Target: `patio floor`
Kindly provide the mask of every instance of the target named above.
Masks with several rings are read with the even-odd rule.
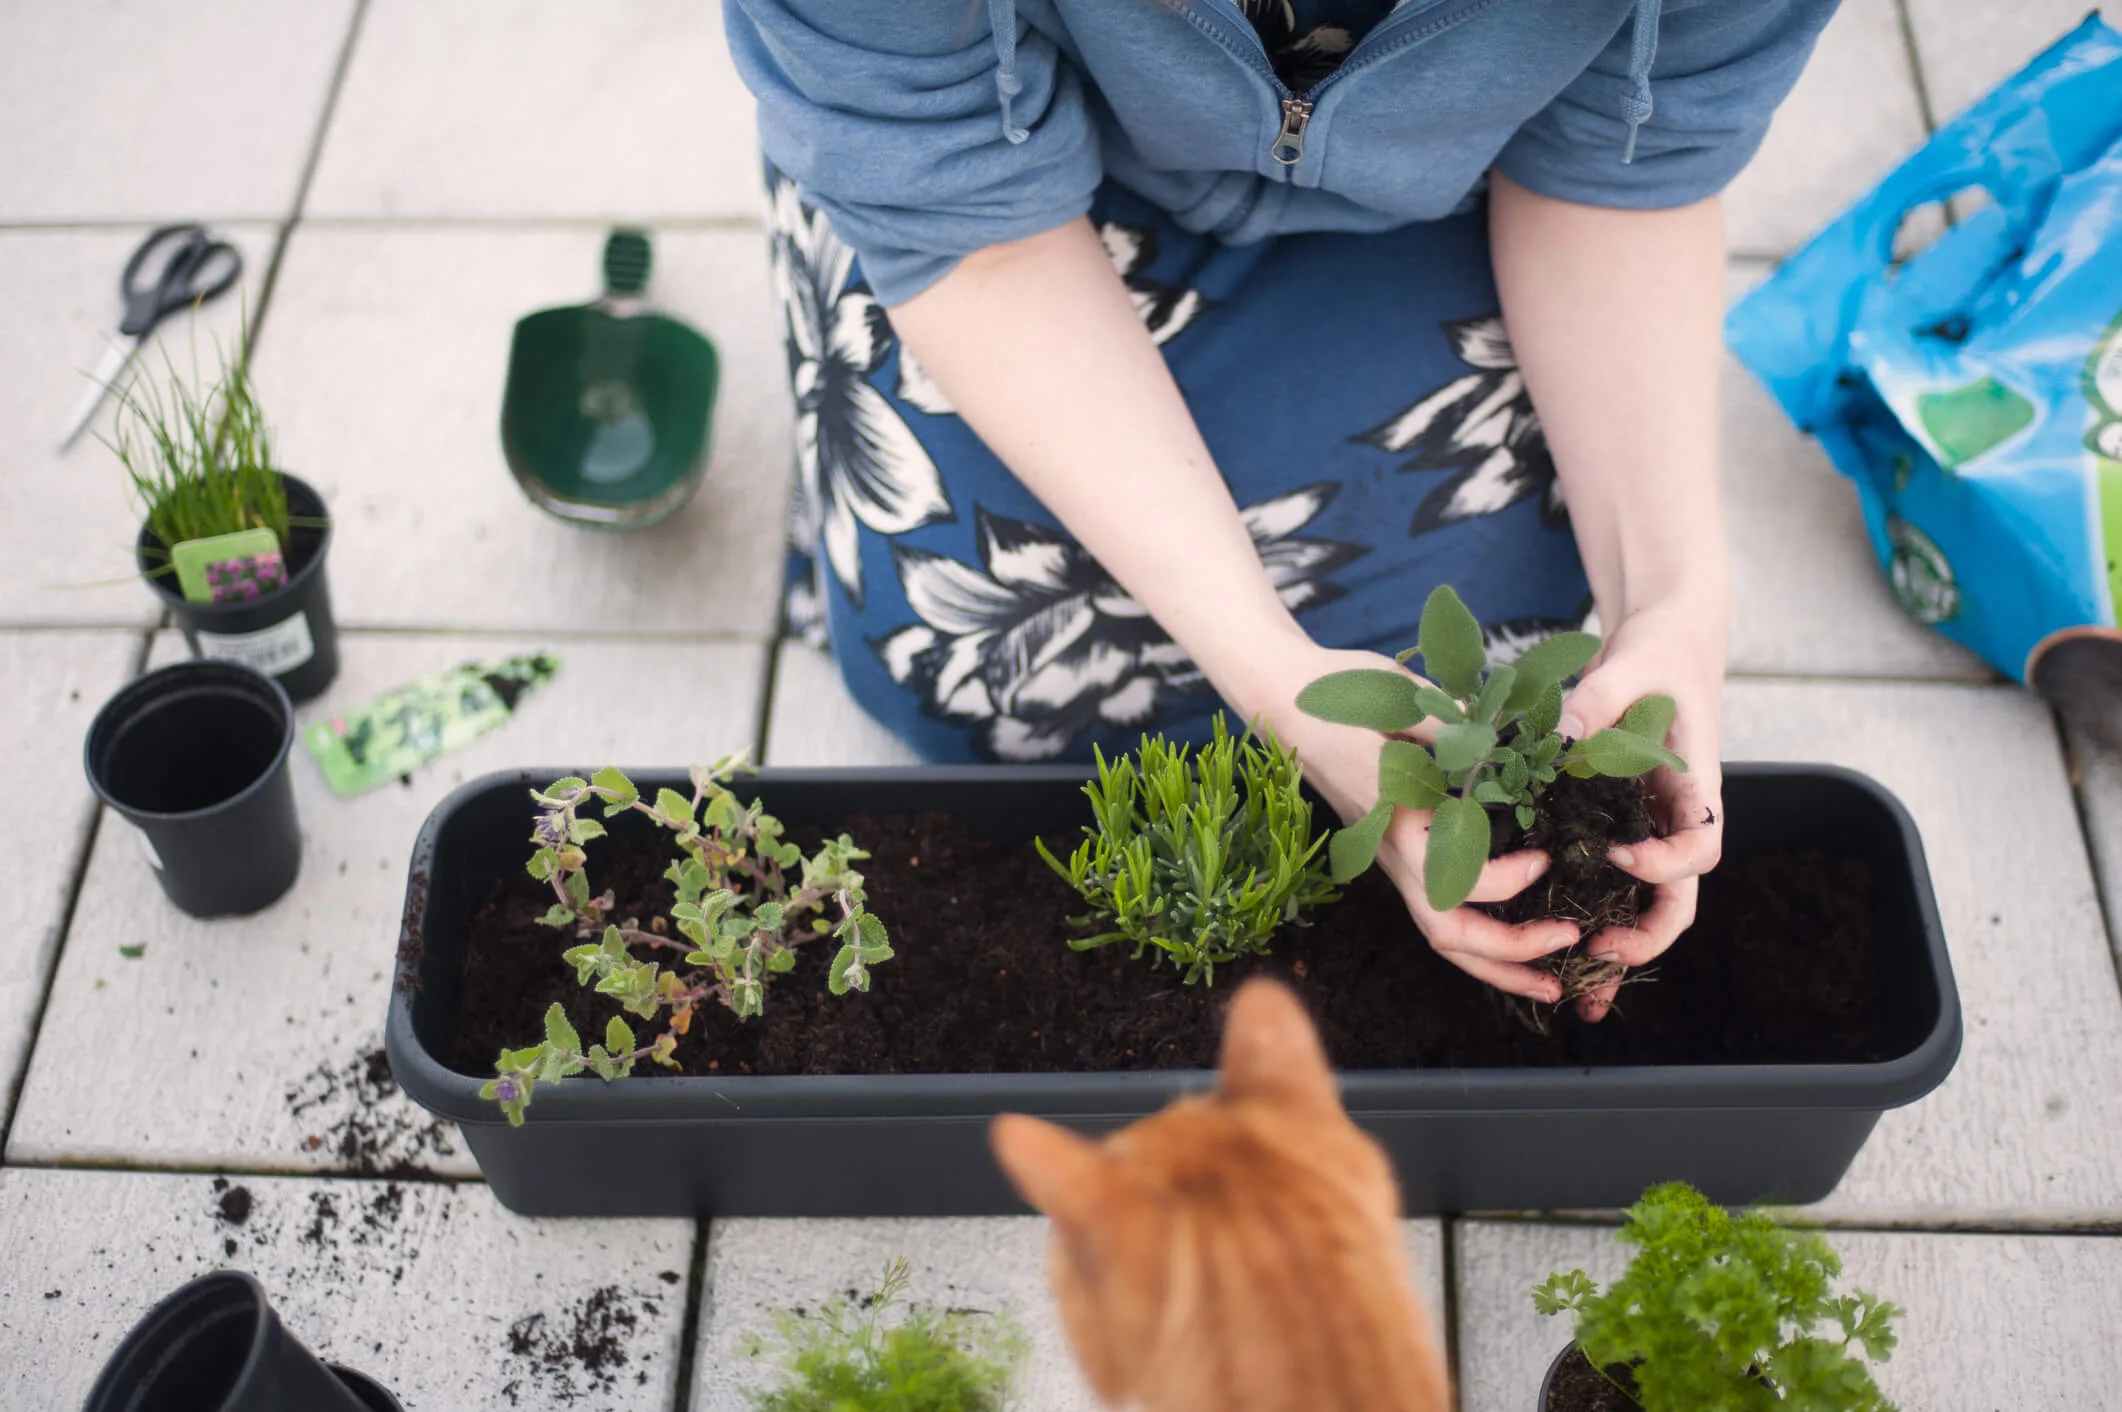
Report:
[[[707,0],[306,0],[84,0],[0,7],[0,545],[0,736],[28,822],[0,867],[19,919],[0,939],[0,1358],[19,1408],[77,1407],[103,1357],[148,1303],[199,1271],[228,1265],[256,1272],[302,1339],[390,1385],[413,1412],[549,1408],[738,1410],[748,1369],[738,1350],[774,1306],[814,1303],[908,1256],[917,1299],[1014,1308],[1035,1345],[1025,1407],[1089,1409],[1045,1297],[1040,1221],[527,1221],[493,1202],[456,1137],[398,1095],[376,1058],[407,854],[419,820],[457,782],[502,765],[557,761],[684,762],[747,744],[769,764],[880,763],[908,757],[849,700],[826,661],[773,635],[792,423],[767,279],[751,112]],[[1735,366],[1725,381],[1725,471],[1738,579],[1727,756],[1839,761],[1885,781],[1921,824],[1967,1016],[1964,1056],[1940,1091],[1886,1117],[1843,1185],[1819,1207],[1857,1279],[1908,1308],[1885,1385],[1906,1409],[2122,1408],[2122,759],[2102,758],[1976,660],[1900,616],[1869,557],[1850,489]],[[125,828],[107,826],[80,776],[79,743],[92,711],[124,678],[183,651],[127,568],[134,523],[107,453],[52,445],[114,311],[113,277],[141,233],[173,218],[207,219],[243,248],[262,395],[286,464],[321,488],[340,525],[331,573],[345,668],[310,720],[479,654],[551,648],[564,669],[504,730],[393,788],[339,801],[305,757],[293,762],[306,854],[294,892],[260,917],[204,926],[166,906]],[[675,521],[638,537],[578,534],[530,509],[502,466],[495,425],[510,328],[519,313],[592,294],[604,228],[622,218],[654,227],[657,295],[720,343],[725,377],[706,488]],[[2086,0],[1848,0],[1757,162],[1730,194],[1734,291],[1746,286],[1949,116],[2083,16]],[[1532,1314],[1525,1290],[1552,1267],[1615,1262],[1602,1218],[1506,1214],[1408,1224],[1409,1248],[1456,1357],[1465,1412],[1523,1412],[1562,1331]],[[159,334],[176,357],[238,327],[232,298]]]

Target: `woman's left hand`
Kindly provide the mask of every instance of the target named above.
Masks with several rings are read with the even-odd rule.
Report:
[[[1568,738],[1580,739],[1616,723],[1629,706],[1644,696],[1663,693],[1672,697],[1678,708],[1666,744],[1689,765],[1685,773],[1662,767],[1647,778],[1654,819],[1664,833],[1639,843],[1615,846],[1608,855],[1618,867],[1655,887],[1653,904],[1632,927],[1611,927],[1586,941],[1588,956],[1640,967],[1663,953],[1695,920],[1699,876],[1715,867],[1721,856],[1724,810],[1721,794],[1721,706],[1725,658],[1723,626],[1680,604],[1634,611],[1606,636],[1605,648],[1564,703],[1561,729]],[[1618,981],[1579,998],[1578,1012],[1586,1021],[1602,1020],[1614,1002]]]

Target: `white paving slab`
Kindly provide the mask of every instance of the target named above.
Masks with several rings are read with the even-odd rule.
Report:
[[[1994,1412],[1998,1409],[2085,1409],[2122,1407],[2122,1343],[2113,1334],[2122,1324],[2122,1242],[2100,1237],[1830,1232],[1846,1268],[1837,1289],[1867,1289],[1902,1306],[1899,1347],[1876,1374],[1883,1392],[1911,1412]],[[1456,1304],[1463,1412],[1532,1412],[1547,1364],[1569,1341],[1568,1316],[1543,1317],[1534,1312],[1528,1291],[1551,1273],[1580,1268],[1602,1284],[1625,1269],[1630,1253],[1606,1228],[1477,1222],[1458,1225]]]
[[[7,760],[13,793],[31,826],[19,827],[0,866],[0,891],[13,900],[11,924],[0,936],[0,1129],[5,1127],[15,1084],[30,1051],[31,1029],[57,954],[64,914],[96,805],[83,783],[80,751],[87,727],[104,700],[126,680],[142,644],[133,632],[12,632],[0,632],[0,680],[8,684],[7,709],[0,711],[0,759]]]
[[[359,1369],[388,1387],[411,1412],[554,1409],[616,1412],[672,1406],[693,1236],[690,1221],[526,1220],[505,1212],[481,1185],[14,1170],[0,1176],[0,1364],[8,1370],[8,1405],[24,1409],[79,1408],[101,1366],[131,1326],[162,1296],[216,1269],[238,1269],[256,1276],[288,1331],[326,1360]]]
[[[17,4],[0,7],[0,224],[44,222],[285,219],[290,213],[354,9],[353,0],[321,0],[291,5],[278,0],[225,0],[204,6],[181,0],[86,0],[63,5]]]
[[[764,237],[752,231],[662,233],[657,236],[652,295],[718,344],[722,368],[708,477],[687,510],[653,530],[617,535],[560,524],[533,507],[520,491],[502,458],[499,418],[513,322],[538,308],[584,302],[598,291],[601,230],[325,229],[305,226],[294,238],[275,293],[272,330],[260,350],[259,384],[279,420],[283,460],[321,490],[342,526],[333,551],[333,595],[340,622],[365,626],[679,634],[768,633],[774,621],[795,441],[778,316],[768,300]]]
[[[861,707],[850,694],[830,655],[797,640],[785,639],[777,647],[774,686],[766,733],[765,763],[778,766],[867,766],[920,764],[920,756]]]
[[[499,731],[416,774],[410,787],[387,786],[349,801],[336,798],[300,746],[292,765],[304,839],[303,872],[288,896],[255,917],[201,923],[171,909],[124,830],[104,829],[94,849],[9,1143],[8,1160],[269,1170],[393,1170],[402,1166],[465,1175],[476,1173],[452,1129],[436,1123],[397,1091],[379,1049],[411,844],[426,814],[454,785],[488,771],[524,764],[687,763],[752,743],[765,653],[759,645],[501,640],[462,637],[342,635],[343,675],[332,690],[301,713],[305,721],[328,716],[423,674],[469,660],[544,648],[560,656],[560,674]],[[93,1035],[126,1036],[124,1045],[99,1043],[86,1064],[78,1041]],[[157,656],[182,654],[172,635],[163,636]]]
[[[773,1383],[772,1369],[744,1355],[748,1339],[772,1330],[772,1310],[811,1309],[850,1290],[868,1293],[888,1263],[903,1256],[911,1267],[908,1300],[947,1307],[1007,1312],[1031,1346],[1016,1405],[1038,1412],[1097,1412],[1099,1406],[1078,1373],[1047,1286],[1048,1225],[1042,1218],[1000,1218],[949,1220],[733,1220],[714,1223],[710,1236],[691,1406],[698,1412],[745,1412],[747,1387]],[[1403,1223],[1418,1290],[1433,1313],[1442,1309],[1441,1227],[1436,1221]]]
[[[0,625],[150,625],[160,614],[153,593],[135,580],[131,547],[140,525],[120,462],[95,438],[113,430],[115,405],[106,397],[90,430],[63,454],[57,444],[115,330],[122,310],[117,287],[122,269],[149,227],[101,230],[0,230],[0,269],[6,270],[7,317],[0,320],[0,559],[10,566],[0,585]],[[208,382],[217,372],[215,340],[234,351],[246,297],[253,309],[275,235],[268,225],[215,226],[245,259],[244,283],[197,313],[175,314],[160,327],[136,367],[166,379],[165,354],[188,383],[195,367]],[[29,11],[13,6],[0,14],[0,66],[6,65],[4,31]],[[9,159],[0,152],[0,185],[8,180]],[[0,106],[9,101],[0,75]]]
[[[1726,758],[1818,761],[1849,765],[1879,780],[1906,804],[1921,831],[1965,1017],[1965,1045],[1954,1074],[1925,1100],[1886,1114],[1837,1191],[1814,1210],[1821,1218],[1849,1223],[2060,1226],[2122,1223],[2122,1096],[2112,1079],[2122,1068],[2122,1002],[2059,747],[2048,711],[2016,688],[1909,684],[1803,684],[1734,682],[1728,692]]]
[[[475,0],[438,7],[415,0],[372,0],[307,208],[317,216],[647,219],[754,216],[764,210],[752,102],[729,61],[719,6],[687,0],[603,0],[590,7],[564,0]]]
[[[2110,939],[2116,948],[2118,966],[2122,964],[2122,752],[2096,744],[2081,731],[2072,731],[2071,740],[2074,775],[2095,870],[2106,905]]]
[[[1964,0],[1908,0],[1910,26],[1936,118],[1942,123],[1957,115],[2096,10],[2111,25],[2122,26],[2122,6],[2110,0],[2095,5],[2091,0],[2013,0],[2007,4],[1968,3]]]
[[[1820,39],[1812,60],[1778,113],[1758,155],[1725,194],[1731,248],[1753,256],[1789,253],[1861,195],[1925,137],[1925,130],[1912,68],[1894,0],[1846,0]]]

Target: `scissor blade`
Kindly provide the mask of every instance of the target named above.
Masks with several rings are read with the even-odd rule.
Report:
[[[61,451],[70,448],[92,421],[104,398],[129,365],[139,346],[137,341],[129,340],[109,346],[94,372],[89,375],[91,384],[78,404],[60,444]]]

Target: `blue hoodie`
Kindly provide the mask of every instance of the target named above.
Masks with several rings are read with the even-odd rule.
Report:
[[[1296,231],[1376,231],[1466,210],[1491,168],[1537,192],[1579,203],[1644,210],[1685,205],[1720,191],[1754,153],[1838,0],[1403,0],[1361,40],[1336,72],[1301,95],[1282,84],[1237,0],[724,0],[734,61],[758,100],[762,147],[857,253],[876,296],[887,306],[911,299],[975,250],[1050,230],[1085,212],[1100,181],[1109,178],[1170,212],[1181,226],[1238,244]]]

